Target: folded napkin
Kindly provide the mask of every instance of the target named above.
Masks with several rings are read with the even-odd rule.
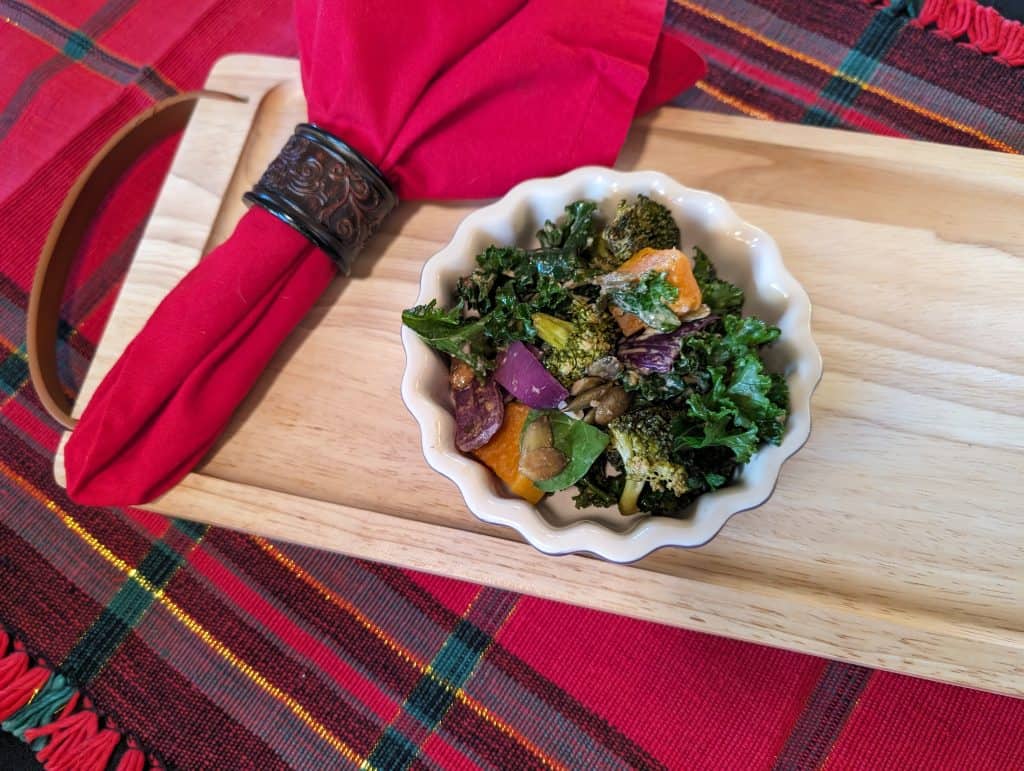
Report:
[[[633,116],[679,93],[703,75],[703,62],[678,39],[662,36],[664,0],[490,0],[486,3],[440,0],[424,3],[353,0],[296,0],[302,78],[311,121],[354,148],[383,174],[401,199],[461,199],[499,196],[524,178],[557,174],[583,164],[613,164]],[[203,458],[283,340],[337,275],[335,263],[297,230],[256,205],[243,217],[230,239],[212,252],[167,296],[100,385],[66,445],[65,460],[69,496],[80,503],[126,506],[151,501],[176,483]]]

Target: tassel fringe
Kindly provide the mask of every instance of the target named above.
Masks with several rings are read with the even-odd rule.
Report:
[[[70,683],[64,675],[54,671],[43,662],[32,660],[19,641],[13,641],[4,629],[0,627],[0,726],[30,744],[38,759],[48,771],[106,771],[121,751],[114,771],[157,771],[164,767],[139,747],[133,738],[123,735],[111,719],[101,717],[86,697]]]
[[[1018,21],[1006,19],[995,8],[981,5],[975,0],[862,0],[868,5],[882,9],[894,15],[902,14],[912,18],[911,25],[923,29],[933,29],[935,33],[948,40],[959,40],[967,47],[980,53],[993,56],[996,60],[1008,66],[1015,67],[1024,65],[1024,24]]]

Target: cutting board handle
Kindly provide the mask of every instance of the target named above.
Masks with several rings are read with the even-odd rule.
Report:
[[[123,126],[92,159],[70,189],[54,220],[38,261],[30,295],[27,319],[27,354],[32,384],[44,408],[61,425],[72,429],[76,421],[71,415],[72,403],[60,384],[57,362],[57,337],[62,297],[69,272],[85,231],[106,195],[127,169],[143,152],[160,140],[185,128],[197,100],[203,98],[245,102],[245,98],[218,91],[201,90],[177,94],[156,103]]]

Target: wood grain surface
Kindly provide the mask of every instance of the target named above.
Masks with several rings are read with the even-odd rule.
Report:
[[[1024,223],[1024,159],[996,153],[665,108],[635,125],[620,159],[622,169],[654,169],[729,198],[741,216],[775,236],[788,267],[809,292],[826,373],[814,397],[812,439],[783,469],[778,489],[766,505],[734,517],[714,541],[698,550],[664,549],[628,567],[581,556],[548,557],[523,544],[513,531],[481,523],[468,512],[454,484],[429,469],[421,454],[417,427],[398,396],[404,359],[399,339],[399,312],[416,297],[420,265],[444,244],[473,204],[402,204],[357,263],[353,277],[339,280],[288,341],[203,467],[151,508],[182,517],[671,624],[1006,693],[1024,694]],[[240,198],[305,114],[296,61],[237,55],[218,63],[207,86],[249,96],[248,104],[203,103],[194,114],[78,400],[78,411],[161,297],[214,245],[226,237],[243,210]]]

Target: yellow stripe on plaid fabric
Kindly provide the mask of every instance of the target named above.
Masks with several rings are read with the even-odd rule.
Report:
[[[14,352],[20,349],[21,346],[16,344],[8,338],[2,334],[0,334],[0,345],[6,347],[9,351]],[[24,357],[24,353],[20,355]]]
[[[471,677],[494,643],[495,637],[518,606],[519,595],[481,586],[434,656],[427,670],[406,696],[399,711],[382,733],[369,757],[376,765],[403,771],[419,757],[430,736],[440,727],[456,701],[455,694]],[[443,686],[449,682],[455,689]]]
[[[395,740],[409,746],[405,738],[394,730],[404,714],[409,712],[410,693],[404,701],[380,734],[371,751],[369,758],[381,755],[381,746],[389,740]],[[421,670],[421,681],[425,675],[444,689],[448,694],[461,689],[450,685],[435,674],[432,665],[428,665],[425,669]],[[461,616],[462,621],[466,619],[480,595],[485,590],[480,586]],[[401,761],[396,762],[403,770],[408,767],[412,755]],[[433,732],[435,726],[431,725],[429,730]],[[422,747],[422,741],[418,744]]]
[[[59,663],[60,670],[84,688],[104,669],[129,633],[133,630],[184,563],[188,553],[200,543],[206,532],[206,527],[190,528],[191,532],[188,549],[179,553],[162,538],[151,543],[149,550],[127,576],[135,580],[123,582],[91,624],[78,635],[75,643]],[[173,526],[171,532],[183,532]]]
[[[872,85],[838,70],[806,54],[788,47],[746,26],[700,6],[690,0],[672,0],[676,5],[698,14],[732,30],[748,37],[772,49],[825,72],[832,76],[846,80],[856,85],[865,91],[880,97],[914,113],[971,136],[997,149],[1010,153],[1019,154],[1017,150],[1010,145],[975,128],[961,122],[953,120],[904,99],[884,89]]]
[[[772,115],[747,104],[739,99],[727,94],[702,80],[695,84],[696,88],[717,100],[749,116],[764,120],[774,120]]]
[[[356,619],[361,625],[384,643],[393,653],[423,674],[431,676],[444,688],[452,692],[454,697],[487,723],[525,748],[547,767],[559,771],[568,771],[567,767],[559,763],[548,755],[538,746],[464,691],[436,675],[428,662],[423,661],[393,638],[382,628],[349,601],[334,592],[266,540],[257,536],[251,536],[252,541],[300,580],[306,583],[325,599],[336,605]]]
[[[358,752],[320,722],[294,698],[272,683],[261,673],[234,653],[189,614],[165,595],[163,590],[152,585],[134,568],[104,545],[55,501],[1,460],[0,470],[23,490],[41,503],[58,517],[62,523],[78,536],[106,561],[151,593],[172,616],[236,669],[268,694],[283,704],[317,736],[351,762],[370,771],[375,771]]]
[[[373,767],[347,743],[314,718],[298,701],[270,682],[258,671],[234,653],[186,612],[161,593],[159,600],[175,618],[233,666],[271,696],[279,700],[315,734],[348,760],[369,771],[373,771]]]
[[[8,338],[0,334],[0,346],[7,348],[11,355],[16,356],[25,366],[25,372],[28,373],[28,357],[26,349],[24,345],[16,345]],[[63,392],[72,402],[77,394],[70,386],[65,383],[61,382],[60,386]],[[16,396],[15,389],[11,389],[11,393],[0,403],[0,409]],[[78,332],[77,327],[65,339],[65,343],[69,346]],[[0,382],[0,388],[4,384]]]
[[[24,346],[16,347],[0,334],[0,410],[6,407],[8,403],[16,399],[26,381],[29,377],[29,366]],[[3,348],[8,350],[4,353]]]

